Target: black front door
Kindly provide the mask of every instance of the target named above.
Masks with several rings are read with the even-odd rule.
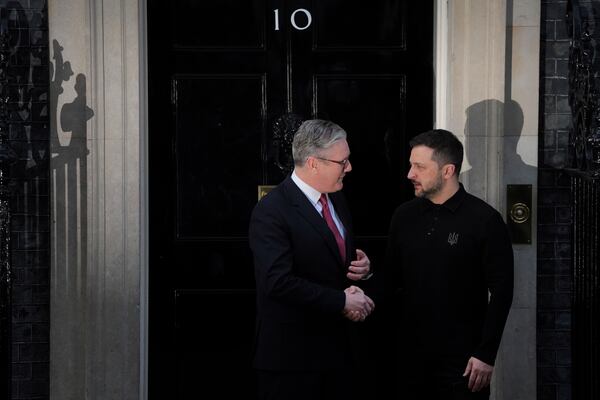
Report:
[[[291,171],[290,146],[293,131],[304,118],[325,118],[336,122],[348,132],[353,170],[345,179],[345,191],[351,205],[358,245],[367,251],[375,266],[381,261],[389,220],[396,205],[412,196],[405,179],[409,138],[433,125],[433,1],[282,0],[148,1],[150,139],[149,143],[150,225],[150,264],[149,393],[151,399],[213,398],[207,393],[218,393],[217,398],[253,398],[255,391],[251,360],[254,330],[254,282],[252,261],[246,238],[249,217],[262,185],[276,185]]]

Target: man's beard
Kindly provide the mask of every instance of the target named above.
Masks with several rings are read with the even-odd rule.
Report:
[[[418,193],[416,193],[417,198],[418,197],[430,199],[440,192],[442,188],[443,184],[443,179],[441,175],[442,174],[439,174],[436,180],[430,188],[426,189],[425,189],[423,185],[421,185],[422,190]]]

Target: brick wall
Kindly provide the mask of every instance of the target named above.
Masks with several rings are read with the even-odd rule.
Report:
[[[49,73],[47,4],[45,0],[0,0],[0,6],[8,8],[9,14],[9,30],[14,51],[10,61],[10,138],[12,147],[18,155],[18,161],[11,169],[11,186],[13,195],[11,199],[12,220],[11,224],[12,234],[11,238],[13,274],[12,387],[12,399],[48,399],[49,387],[49,220],[49,124],[48,107]]]
[[[540,84],[540,114],[538,218],[538,307],[537,330],[538,364],[538,400],[571,399],[571,296],[572,288],[571,265],[571,208],[570,177],[559,169],[567,166],[569,134],[571,116],[568,101],[568,67],[569,45],[565,20],[567,1],[542,1]]]

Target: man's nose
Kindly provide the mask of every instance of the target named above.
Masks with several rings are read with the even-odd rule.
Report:
[[[352,171],[352,166],[350,160],[348,160],[346,165],[345,172],[349,172]]]
[[[407,177],[407,178],[412,180],[413,178],[414,180],[415,175],[412,167],[411,167],[408,172]]]

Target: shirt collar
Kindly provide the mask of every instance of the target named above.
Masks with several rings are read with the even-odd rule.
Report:
[[[448,208],[453,212],[455,212],[462,203],[466,195],[466,192],[462,184],[463,183],[459,183],[459,188],[457,192],[450,198],[443,203],[443,207],[444,206]]]
[[[443,203],[439,205],[435,204],[429,200],[424,198],[421,199],[423,212],[435,207],[444,207],[448,209],[453,212],[457,212],[456,211],[462,203],[466,195],[466,192],[462,183],[459,183],[459,188],[457,192],[451,197]]]
[[[291,178],[298,187],[306,196],[315,208],[321,196],[321,193],[306,183],[300,178],[296,175],[295,169],[291,176]]]

